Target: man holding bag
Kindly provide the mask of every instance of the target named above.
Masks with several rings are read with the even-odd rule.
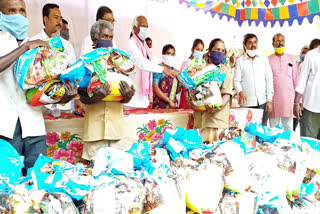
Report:
[[[152,102],[153,91],[152,84],[152,73],[163,73],[168,76],[174,77],[178,75],[178,72],[159,65],[153,62],[152,61],[152,56],[150,50],[145,41],[148,35],[148,23],[146,17],[142,16],[138,16],[133,20],[132,36],[128,43],[126,47],[126,51],[131,55],[135,63],[136,67],[136,73],[129,76],[132,80],[137,88],[137,91],[132,99],[129,103],[125,105],[127,109],[147,108]]]
[[[96,155],[100,148],[107,146],[115,147],[115,148],[123,150],[130,149],[132,141],[124,138],[123,103],[128,103],[131,99],[134,93],[134,89],[128,85],[126,81],[120,81],[120,90],[123,100],[119,102],[106,102],[101,100],[109,95],[111,91],[109,83],[107,82],[99,87],[98,85],[93,91],[93,96],[89,97],[87,90],[82,88],[78,90],[81,102],[87,104],[86,109],[85,125],[84,129],[85,131],[84,136],[83,159],[91,160]],[[90,34],[95,48],[105,48],[112,47],[113,33],[113,27],[111,23],[103,20],[100,20],[93,24]]]
[[[0,86],[0,98],[1,102],[0,109],[0,138],[7,141],[17,150],[19,154],[24,156],[24,161],[25,167],[23,171],[24,176],[29,168],[31,168],[40,154],[46,155],[46,134],[44,122],[41,109],[29,106],[26,102],[25,92],[21,91],[15,80],[13,70],[13,63],[26,51],[41,46],[50,48],[48,43],[40,40],[26,42],[29,23],[26,12],[25,4],[23,0],[0,0]]]

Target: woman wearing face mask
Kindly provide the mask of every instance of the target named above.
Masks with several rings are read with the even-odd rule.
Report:
[[[181,66],[180,71],[181,72],[186,68],[187,68],[189,64],[193,58],[198,58],[202,59],[204,54],[204,44],[202,40],[200,39],[195,39],[192,46],[191,51],[191,56],[185,60],[183,62]],[[187,103],[185,89],[183,86],[182,88],[180,101],[179,108],[185,109],[189,109],[189,107]]]
[[[178,82],[177,78],[173,78],[166,75],[162,73],[157,73],[153,74],[153,91],[154,95],[153,106],[154,109],[159,109],[176,108],[178,107],[177,102],[176,95],[180,90],[179,82]],[[175,54],[175,47],[170,44],[168,44],[163,47],[162,54],[162,61],[161,65],[169,69],[174,69],[173,66],[173,62]]]
[[[211,41],[209,46],[208,53],[207,52],[208,57],[207,64],[213,64],[219,67],[222,74],[226,74],[226,78],[220,88],[222,99],[222,107],[220,108],[206,106],[206,111],[202,113],[202,117],[201,126],[200,132],[204,142],[210,142],[219,140],[219,129],[223,129],[228,128],[228,124],[230,104],[229,102],[232,95],[232,76],[230,70],[226,66],[222,64],[225,59],[225,51],[226,49],[224,43],[221,39],[215,39]],[[189,104],[192,109],[194,107],[189,99]]]

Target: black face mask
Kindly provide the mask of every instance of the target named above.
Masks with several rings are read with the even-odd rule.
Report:
[[[98,40],[97,45],[96,49],[97,48],[106,48],[113,47],[113,42],[110,40]]]

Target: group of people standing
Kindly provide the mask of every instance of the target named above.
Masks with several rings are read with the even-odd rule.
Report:
[[[136,91],[125,82],[120,82],[120,91],[124,99],[120,102],[102,102],[101,99],[107,96],[111,91],[108,82],[95,89],[91,98],[86,91],[76,86],[68,85],[71,91],[68,95],[69,100],[73,99],[76,107],[86,114],[83,141],[83,158],[90,160],[100,148],[107,145],[121,149],[129,149],[134,139],[128,139],[124,137],[123,109],[152,108],[186,108],[195,109],[188,92],[179,82],[177,77],[188,65],[193,58],[204,59],[208,65],[214,64],[220,68],[220,73],[226,74],[226,78],[220,88],[222,99],[222,108],[206,106],[206,112],[195,112],[194,119],[195,128],[199,129],[204,141],[213,141],[218,140],[219,131],[228,127],[230,102],[235,90],[239,97],[239,102],[242,107],[259,108],[264,110],[263,122],[266,126],[269,117],[271,126],[282,124],[285,129],[292,129],[294,116],[301,121],[301,135],[312,137],[319,137],[320,117],[320,87],[317,83],[320,78],[320,48],[315,48],[306,55],[303,62],[298,66],[294,57],[285,53],[285,37],[281,34],[276,34],[271,41],[276,52],[268,58],[261,53],[258,48],[258,39],[255,34],[246,34],[243,41],[244,53],[238,56],[233,56],[226,60],[227,51],[223,40],[216,38],[211,41],[206,51],[202,39],[195,39],[191,49],[191,54],[182,64],[181,69],[173,68],[173,61],[176,51],[172,44],[168,44],[163,47],[161,63],[154,63],[149,45],[153,42],[148,36],[149,27],[147,18],[143,16],[138,16],[133,19],[132,33],[124,50],[134,59],[136,67],[136,73],[129,75],[136,87]],[[31,39],[27,38],[28,23],[24,0],[0,0],[0,98],[1,102],[0,109],[0,139],[4,139],[11,143],[21,155],[25,155],[25,170],[32,167],[39,154],[46,154],[45,129],[41,108],[30,107],[25,100],[25,93],[19,89],[13,74],[13,62],[26,51],[39,46],[49,47],[48,42],[43,42],[53,37],[67,36],[63,32],[62,16],[58,4],[46,4],[43,8],[43,19],[44,29]],[[91,28],[90,35],[85,38],[81,50],[82,55],[97,48],[116,47],[114,39],[114,15],[110,8],[103,6],[98,9],[96,16],[96,21]],[[61,38],[70,65],[76,61],[73,46],[65,39]],[[233,75],[230,69],[234,69]]]

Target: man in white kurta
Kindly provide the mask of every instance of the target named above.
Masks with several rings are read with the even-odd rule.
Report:
[[[143,16],[138,16],[134,19],[133,26],[133,35],[129,41],[125,49],[131,56],[135,63],[136,69],[136,73],[129,76],[132,80],[135,85],[137,90],[135,94],[129,103],[125,105],[125,108],[128,109],[147,108],[152,102],[152,76],[145,78],[143,76],[145,73],[142,72],[149,72],[151,76],[153,72],[154,73],[163,73],[170,76],[177,76],[178,72],[168,69],[157,64],[152,62],[152,58],[150,50],[145,41],[147,37],[148,28],[148,24],[147,19]]]

